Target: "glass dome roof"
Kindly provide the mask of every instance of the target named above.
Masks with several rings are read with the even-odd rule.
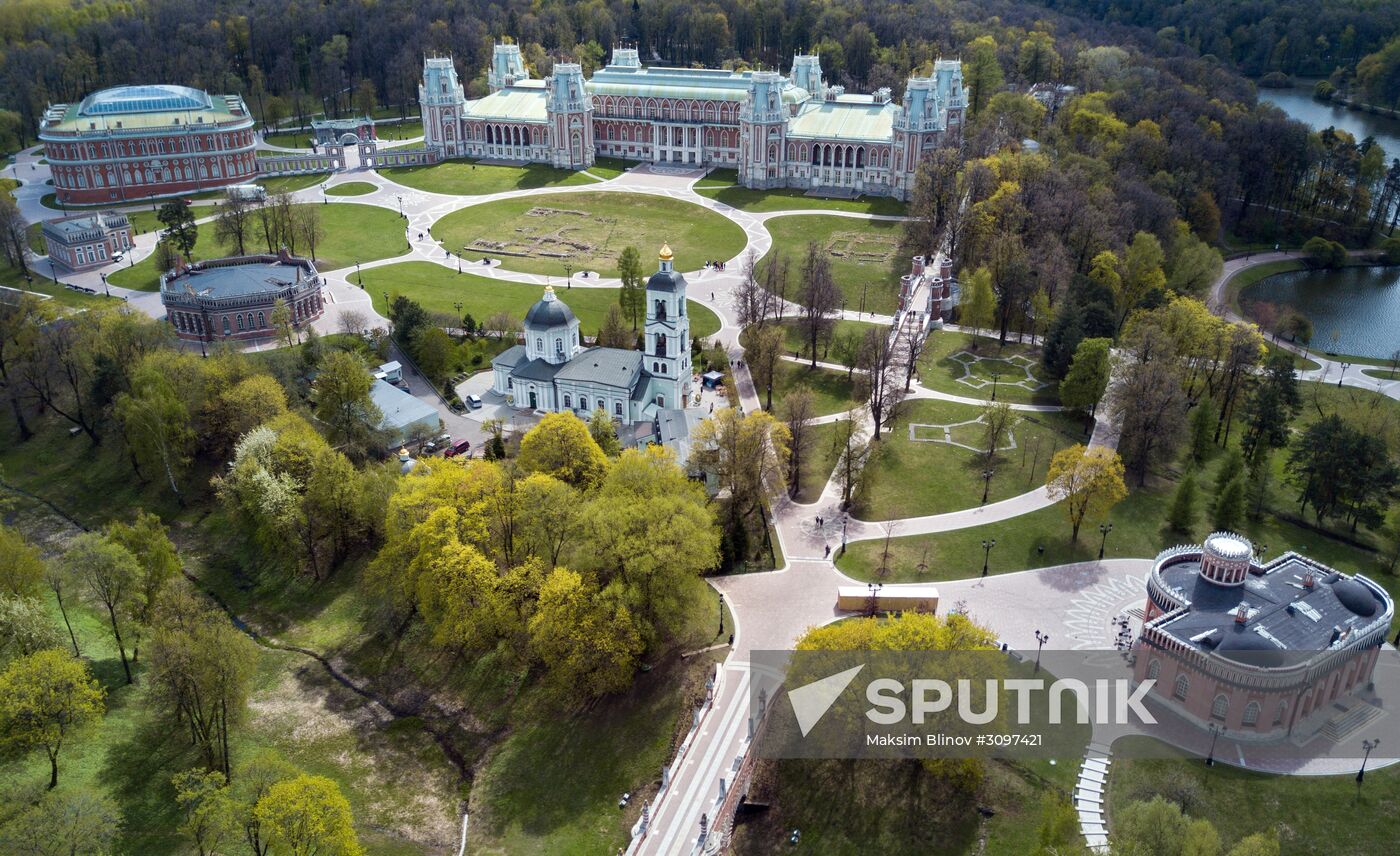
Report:
[[[209,96],[203,91],[187,87],[172,85],[134,85],[116,87],[98,91],[88,96],[81,104],[79,114],[86,116],[180,110],[196,110],[207,109],[212,105]]]

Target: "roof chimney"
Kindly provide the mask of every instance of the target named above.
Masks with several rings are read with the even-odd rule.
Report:
[[[1311,571],[1307,571],[1302,580],[1302,584],[1304,588],[1310,590],[1314,588],[1315,584],[1314,576]]]
[[[1235,613],[1235,623],[1239,625],[1246,625],[1248,618],[1248,606],[1246,602],[1242,601],[1237,607]]]

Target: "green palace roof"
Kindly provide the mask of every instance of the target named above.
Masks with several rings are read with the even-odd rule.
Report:
[[[595,72],[585,85],[591,95],[603,95],[729,101],[742,101],[747,97],[751,72],[736,72],[720,69],[694,69],[609,66]],[[782,96],[784,104],[800,104],[810,97],[807,91],[784,80]]]
[[[547,119],[546,103],[548,95],[542,86],[521,86],[517,85],[502,89],[483,98],[467,103],[466,114],[468,118],[482,120],[505,120],[523,122],[545,123]]]
[[[897,109],[893,103],[877,104],[867,101],[860,103],[842,100],[838,101],[812,101],[804,105],[788,127],[787,138],[803,138],[876,142],[889,142],[893,137],[893,122]]]

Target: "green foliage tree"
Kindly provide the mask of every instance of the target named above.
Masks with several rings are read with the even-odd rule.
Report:
[[[608,467],[607,456],[590,434],[588,426],[570,412],[549,413],[522,438],[518,460],[520,467],[527,472],[542,472],[580,488],[592,487],[602,478]]]
[[[1164,289],[1167,281],[1163,268],[1165,257],[1160,241],[1149,232],[1137,232],[1127,249],[1124,262],[1126,274],[1123,278],[1123,288],[1119,300],[1120,325],[1137,306],[1153,292]]]
[[[353,818],[349,804],[334,781],[322,776],[302,775],[273,784],[256,804],[253,812],[261,826],[271,852],[284,853],[290,856],[360,856],[363,852],[354,829]]]
[[[1077,853],[1076,849],[1082,842],[1078,814],[1070,800],[1059,794],[1047,791],[1041,797],[1041,818],[1038,833],[1038,846],[1033,856],[1060,856],[1060,854]]]
[[[601,347],[628,349],[632,346],[636,334],[627,330],[621,309],[616,305],[610,305],[597,337],[596,344]]]
[[[1085,447],[1079,443],[1055,453],[1049,464],[1046,479],[1047,493],[1054,499],[1062,503],[1072,527],[1072,541],[1076,541],[1081,525],[1089,517],[1102,518],[1128,493],[1123,481],[1123,463],[1115,451],[1101,447]]]
[[[962,64],[963,79],[970,92],[968,108],[971,115],[977,116],[993,95],[1004,84],[1004,76],[998,57],[998,46],[994,38],[988,34],[973,39],[964,49]]]
[[[198,231],[190,205],[183,200],[173,200],[162,204],[156,216],[165,227],[162,233],[163,238],[169,241],[188,261],[193,259],[192,253],[197,241]]]
[[[964,286],[964,298],[960,308],[959,324],[971,329],[974,336],[971,347],[977,349],[977,337],[982,330],[990,328],[995,322],[996,300],[992,287],[992,279],[990,271],[984,266],[974,271]]]
[[[733,408],[725,408],[700,424],[693,436],[692,465],[716,478],[721,490],[727,490],[724,524],[730,558],[739,562],[747,559],[746,550],[738,547],[748,543],[748,533],[753,517],[757,516],[759,530],[772,555],[767,513],[768,504],[786,489],[784,464],[788,458],[791,438],[787,428],[768,411],[757,411],[742,416]]]
[[[1082,339],[1077,347],[1069,371],[1061,382],[1059,389],[1062,404],[1069,409],[1084,412],[1092,420],[1107,386],[1110,370],[1110,352],[1112,341],[1106,338]]]
[[[1239,449],[1229,449],[1216,475],[1215,486],[1215,493],[1218,497],[1224,490],[1226,485],[1240,476],[1244,471],[1245,460],[1243,455]]]
[[[44,560],[37,548],[27,542],[18,530],[0,523],[0,556],[6,557],[0,564],[0,593],[22,597],[36,597],[44,591],[46,567]]]
[[[1188,471],[1180,481],[1174,494],[1168,515],[1168,523],[1171,530],[1184,535],[1190,534],[1196,525],[1198,488],[1194,471]]]
[[[644,647],[641,636],[627,607],[612,593],[599,591],[595,585],[574,571],[557,566],[548,576],[540,589],[536,609],[529,623],[531,651],[549,668],[549,681],[558,697],[567,698],[581,692],[585,698],[623,690],[631,680]]]
[[[1311,264],[1319,267],[1332,268],[1339,268],[1345,263],[1347,255],[1345,247],[1338,243],[1319,236],[1314,236],[1306,241],[1302,247],[1302,251]]]
[[[781,364],[784,347],[784,331],[780,326],[770,324],[759,327],[750,327],[745,334],[745,355],[756,390],[764,392],[765,398],[765,408],[771,411],[773,390]]]
[[[136,601],[142,570],[136,557],[123,546],[94,533],[83,533],[72,541],[62,560],[68,567],[71,578],[81,580],[89,596],[107,615],[111,632],[118,650],[128,685],[134,681],[122,629],[128,628],[129,616]]]
[[[133,641],[133,662],[139,659],[140,631],[150,625],[157,600],[168,583],[181,574],[182,565],[175,548],[158,516],[138,509],[134,521],[130,524],[115,520],[107,526],[104,533],[106,540],[125,548],[137,561],[137,571],[127,609],[135,624],[135,637]]]
[[[1024,81],[1030,84],[1056,81],[1059,77],[1061,64],[1059,55],[1056,51],[1053,37],[1049,33],[1039,30],[1033,30],[1020,44],[1017,59],[1018,71]]]
[[[1197,464],[1203,463],[1208,455],[1213,444],[1213,432],[1218,419],[1217,411],[1212,397],[1204,396],[1192,410],[1189,420],[1189,452],[1191,461]]]
[[[15,656],[26,656],[45,649],[59,647],[62,643],[57,630],[53,625],[43,603],[37,598],[0,593],[0,662]]]
[[[608,458],[616,457],[621,451],[616,425],[611,417],[601,405],[594,409],[588,424],[589,433],[594,441]]]
[[[1180,856],[1182,843],[1190,820],[1182,814],[1180,807],[1160,796],[1156,796],[1150,801],[1140,801],[1128,803],[1115,816],[1113,845],[1115,852],[1120,851],[1138,856]]]
[[[232,843],[240,837],[242,826],[239,822],[239,808],[223,772],[194,769],[177,773],[172,780],[177,802],[183,816],[179,830],[194,843],[198,856],[215,856],[224,851],[226,843]]]
[[[105,856],[114,852],[114,845],[121,833],[124,824],[121,811],[111,798],[87,788],[65,788],[49,791],[34,805],[22,810],[0,828],[0,852],[29,856]]]
[[[1302,401],[1293,365],[1293,355],[1281,351],[1268,360],[1263,374],[1246,400],[1243,416],[1245,427],[1241,440],[1241,448],[1246,459],[1250,460],[1286,445],[1290,435],[1290,424],[1298,414]]]
[[[1216,497],[1212,512],[1212,526],[1219,531],[1238,531],[1243,523],[1247,509],[1245,479],[1243,475],[1238,475],[1225,484]]]
[[[371,379],[361,358],[347,351],[333,351],[325,359],[314,383],[315,415],[326,426],[328,435],[334,443],[341,444],[355,456],[364,456],[369,454],[383,416],[370,398]]]
[[[59,775],[58,759],[63,747],[86,726],[100,719],[105,709],[103,692],[83,662],[61,650],[47,649],[13,660],[0,675],[0,747],[21,751],[43,748],[51,764],[50,791],[57,786]]]
[[[619,294],[619,305],[625,317],[631,321],[633,331],[636,331],[644,316],[646,300],[644,274],[639,252],[636,247],[629,245],[623,249],[619,256],[618,266],[621,283]]]

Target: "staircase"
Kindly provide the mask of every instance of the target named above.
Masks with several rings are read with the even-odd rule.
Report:
[[[1105,816],[1106,787],[1109,767],[1111,763],[1111,750],[1109,746],[1091,741],[1087,749],[1074,790],[1073,802],[1079,817],[1081,831],[1089,848],[1096,853],[1108,853],[1108,832]]]

